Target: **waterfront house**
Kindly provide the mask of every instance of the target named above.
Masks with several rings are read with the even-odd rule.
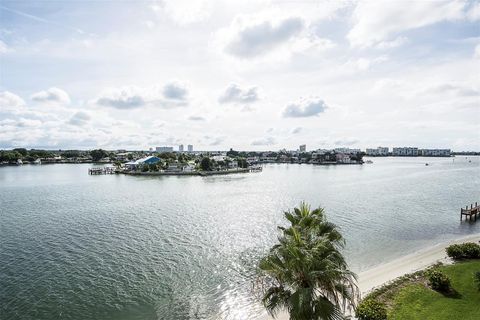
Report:
[[[155,156],[149,156],[147,157],[126,163],[125,166],[128,170],[136,170],[140,168],[145,165],[154,164],[158,163],[161,159]]]
[[[232,160],[228,162],[228,167],[232,169],[234,169],[238,168],[238,162],[236,160]]]
[[[170,163],[169,162],[168,166],[165,171],[168,172],[181,172],[182,170],[184,165],[183,164],[178,162],[179,161],[174,161],[176,162]]]
[[[182,171],[187,172],[194,172],[196,167],[194,162],[188,162],[182,169]]]

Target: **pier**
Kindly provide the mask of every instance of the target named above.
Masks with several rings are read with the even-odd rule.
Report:
[[[90,168],[88,169],[88,173],[91,175],[99,175],[114,174],[116,173],[116,169],[113,167],[93,167],[95,168]]]
[[[477,216],[480,215],[480,205],[477,204],[477,202],[475,202],[475,205],[471,204],[469,209],[468,204],[465,209],[463,208],[461,208],[460,217],[461,222],[463,220],[463,216],[465,216],[465,221],[469,220],[470,221],[475,221],[477,220]]]

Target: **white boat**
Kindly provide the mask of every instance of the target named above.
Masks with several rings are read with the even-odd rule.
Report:
[[[33,164],[38,165],[42,164],[41,163],[41,161],[38,157],[38,159],[34,160]]]
[[[366,160],[365,163],[367,164],[371,164],[374,162],[371,160]]]
[[[22,165],[23,163],[24,162],[20,159],[19,158],[16,162],[17,165]]]

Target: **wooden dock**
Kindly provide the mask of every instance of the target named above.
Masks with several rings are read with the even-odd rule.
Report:
[[[478,216],[480,215],[480,205],[477,204],[477,202],[475,202],[475,205],[471,204],[469,209],[468,204],[465,209],[463,208],[461,208],[460,217],[461,222],[463,220],[463,216],[465,216],[465,220],[474,221],[476,221]]]
[[[116,171],[115,167],[95,167],[93,168],[89,168],[88,171],[89,175],[98,175],[115,174],[116,172]]]

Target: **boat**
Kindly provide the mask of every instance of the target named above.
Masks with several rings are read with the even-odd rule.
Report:
[[[42,164],[41,163],[41,159],[37,158],[39,159],[34,160],[33,164],[38,165]]]
[[[429,163],[425,163],[425,166],[429,166]]]
[[[366,160],[365,163],[367,164],[371,164],[374,162],[371,160]]]
[[[23,165],[23,161],[20,159],[19,158],[16,162],[17,165]]]

